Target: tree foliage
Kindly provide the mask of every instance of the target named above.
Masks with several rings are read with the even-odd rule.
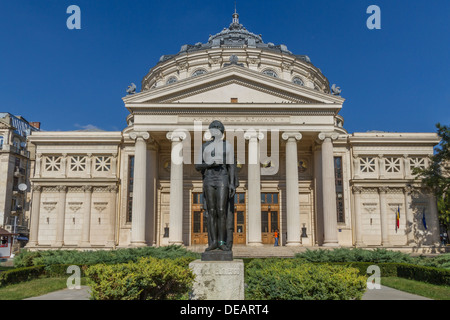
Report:
[[[440,144],[435,149],[435,153],[430,159],[430,166],[424,169],[415,168],[413,172],[416,176],[421,178],[424,185],[432,189],[436,195],[440,222],[448,229],[450,226],[450,151],[449,147],[450,137],[450,127],[446,125],[442,125],[436,123],[437,133],[441,139]]]

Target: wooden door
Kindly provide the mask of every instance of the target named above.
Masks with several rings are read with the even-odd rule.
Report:
[[[246,229],[245,220],[246,222],[245,215],[246,210],[245,201],[245,193],[235,193],[234,220],[234,227],[233,240],[233,244],[246,244]]]
[[[278,230],[278,234],[280,234],[280,229],[279,204],[279,200],[278,193],[261,193],[261,224],[262,244],[274,244],[275,240],[274,235],[276,230]]]
[[[192,202],[191,206],[192,210],[192,215],[191,219],[192,223],[191,230],[191,241],[192,245],[203,244],[208,244],[207,221],[205,216],[205,212],[203,209],[203,193],[192,193]]]

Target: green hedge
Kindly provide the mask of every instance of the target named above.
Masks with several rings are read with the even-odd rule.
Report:
[[[357,269],[345,266],[321,264],[302,263],[294,259],[256,259],[248,263],[246,267],[246,299],[255,300],[356,300],[361,299],[366,289],[366,277],[361,275]]]
[[[137,262],[110,265],[102,264],[94,265],[87,268],[85,272],[88,278],[88,283],[90,286],[93,300],[148,300],[187,299],[189,290],[191,289],[195,277],[191,270],[186,265],[187,259],[159,259],[151,257],[140,258]]]
[[[381,277],[399,277],[440,285],[450,285],[450,270],[446,269],[431,267],[402,263],[383,263],[361,262],[332,262],[331,265],[339,265],[346,266],[358,269],[361,275],[367,275],[367,268],[371,265],[375,265],[379,267]],[[324,265],[328,263],[320,263]]]
[[[31,267],[18,268],[14,269],[0,273],[0,287],[21,282],[35,279],[39,277],[45,273],[45,266],[35,266]]]
[[[450,269],[441,269],[432,267],[401,264],[397,265],[397,276],[400,277],[420,281],[427,282],[433,284],[450,286]]]

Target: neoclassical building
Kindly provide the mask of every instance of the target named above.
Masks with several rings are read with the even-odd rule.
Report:
[[[279,230],[281,245],[286,246],[431,247],[439,244],[439,229],[435,199],[412,173],[413,168],[427,166],[428,160],[439,140],[435,133],[399,133],[379,132],[349,133],[345,130],[343,117],[339,115],[344,103],[338,88],[332,87],[319,68],[313,65],[309,57],[292,53],[286,46],[263,42],[262,36],[249,32],[240,22],[236,12],[229,27],[210,37],[206,43],[183,45],[177,54],[161,56],[159,61],[143,78],[140,92],[131,91],[122,99],[129,113],[126,128],[120,132],[83,131],[73,132],[35,132],[27,139],[33,162],[30,240],[27,246],[31,249],[65,248],[90,249],[179,244],[187,246],[206,246],[207,235],[201,176],[194,167],[198,150],[208,136],[207,127],[214,120],[220,120],[226,127],[226,139],[234,144],[240,183],[235,198],[234,245],[258,246],[274,244],[274,231]]]

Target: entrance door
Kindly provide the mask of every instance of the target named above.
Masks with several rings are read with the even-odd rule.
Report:
[[[274,238],[274,234],[277,229],[280,234],[279,221],[279,200],[278,193],[261,193],[261,208],[262,244],[274,244],[275,240]]]
[[[193,245],[198,244],[208,244],[207,224],[207,220],[205,216],[205,212],[203,208],[203,193],[192,193],[192,224],[191,228],[192,232],[191,237],[191,241]]]
[[[233,244],[246,244],[246,238],[245,215],[245,193],[235,193],[234,220],[234,227],[233,240]]]

